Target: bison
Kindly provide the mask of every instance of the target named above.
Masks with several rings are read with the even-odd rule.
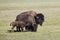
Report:
[[[12,28],[11,28],[12,30],[11,31],[13,31],[14,28],[16,27],[20,28],[17,31],[23,31],[23,29],[27,24],[24,22],[23,21],[15,21],[10,23],[10,26],[12,26]],[[21,29],[20,29],[21,28]]]
[[[22,32],[24,27],[25,27],[26,23],[22,21],[13,21],[15,22],[11,22],[10,25],[11,26],[12,26],[11,30],[12,29],[11,31],[13,31],[14,28],[17,27],[19,28],[18,32],[19,30],[20,32],[20,27]]]

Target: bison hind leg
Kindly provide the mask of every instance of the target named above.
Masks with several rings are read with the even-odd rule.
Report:
[[[16,27],[16,32],[20,32],[21,30],[19,26]]]
[[[21,27],[21,33],[23,31],[23,27]]]

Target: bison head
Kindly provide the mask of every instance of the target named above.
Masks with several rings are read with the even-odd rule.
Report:
[[[35,20],[38,25],[39,23],[41,27],[44,21],[44,15],[42,13],[38,13],[35,17]]]

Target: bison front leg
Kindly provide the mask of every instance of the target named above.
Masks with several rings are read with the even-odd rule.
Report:
[[[37,23],[36,25],[35,23],[33,27],[33,32],[36,32],[38,27]]]
[[[39,26],[34,26],[34,32],[36,32],[38,27]]]

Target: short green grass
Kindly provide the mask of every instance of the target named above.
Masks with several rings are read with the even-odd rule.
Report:
[[[0,2],[1,6],[0,4],[0,40],[60,40],[60,3],[59,5],[60,2],[37,2],[35,3],[34,1],[34,3],[30,1],[27,1],[27,3],[25,2],[24,4],[23,2],[19,3],[20,2],[16,3],[14,0],[14,4],[12,0],[12,3],[8,1],[8,3],[4,2],[3,1],[3,0],[2,1],[0,0],[1,4]],[[45,21],[42,27],[38,25],[38,29],[37,32],[11,32],[11,33],[7,31],[11,29],[10,24],[9,26],[10,22],[14,21],[17,15],[24,11],[28,10],[34,10],[34,11],[43,13],[45,17]],[[35,1],[36,1],[37,0],[35,0]],[[21,5],[21,3],[22,3],[22,4]]]

